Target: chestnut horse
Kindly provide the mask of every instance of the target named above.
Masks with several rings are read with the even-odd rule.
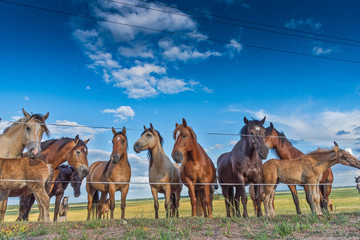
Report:
[[[54,172],[54,176],[53,181],[58,177],[60,171],[58,167],[66,161],[75,168],[78,173],[80,179],[83,179],[88,173],[88,162],[87,158],[88,150],[86,145],[90,139],[82,141],[78,135],[74,138],[65,138],[48,140],[41,143],[41,148],[43,152],[38,159],[50,164]],[[21,188],[19,189],[15,189],[10,192],[10,197],[20,197],[20,206],[19,215],[17,220],[28,220],[28,216],[30,212],[32,206],[35,200],[34,196],[25,188]]]
[[[265,144],[265,128],[263,127],[266,117],[264,117],[261,121],[255,120],[249,121],[245,116],[244,119],[245,126],[241,129],[241,139],[234,147],[231,152],[224,153],[218,158],[217,163],[218,176],[219,182],[222,188],[222,192],[225,198],[225,202],[227,217],[231,217],[230,210],[230,204],[235,204],[236,216],[240,216],[239,204],[241,195],[241,200],[243,207],[243,217],[248,217],[247,206],[247,197],[245,189],[245,185],[252,183],[257,184],[262,184],[262,159],[266,158],[268,154],[268,150]],[[262,216],[261,205],[260,185],[255,185],[255,196],[257,208],[257,217]],[[233,199],[234,186],[236,190],[235,199]],[[237,183],[235,186],[227,185],[231,183]]]
[[[43,116],[38,114],[31,115],[22,109],[24,117],[20,119],[4,130],[2,135],[0,135],[0,158],[20,158],[25,146],[28,150],[28,157],[33,158],[38,157],[41,153],[40,145],[44,131],[49,136],[49,131],[45,124],[45,122],[49,115],[49,112]]]
[[[108,192],[110,196],[110,219],[114,219],[115,199],[115,191],[121,191],[121,219],[124,219],[126,203],[126,198],[129,188],[129,184],[131,176],[131,168],[128,161],[127,148],[128,144],[127,143],[126,129],[124,126],[122,130],[118,132],[112,127],[113,137],[112,141],[113,145],[113,149],[109,161],[97,161],[90,166],[90,171],[87,179],[86,188],[88,195],[88,215],[87,220],[90,220],[90,215],[93,203],[93,199],[95,203],[98,199],[94,199],[94,194],[98,195],[99,190],[101,193],[101,197],[97,207],[97,218],[101,219],[101,208],[107,197]],[[120,184],[119,182],[126,182]]]
[[[150,128],[147,129],[144,125],[144,131],[134,145],[134,151],[138,153],[145,150],[148,150],[149,164],[149,179],[151,190],[154,200],[155,218],[158,218],[158,211],[159,207],[158,198],[158,193],[163,193],[165,196],[165,203],[166,217],[169,217],[169,207],[172,206],[170,217],[178,216],[178,211],[181,191],[182,189],[182,185],[180,177],[180,169],[172,163],[165,153],[162,147],[163,139],[159,132],[153,128],[153,126],[150,122]],[[169,204],[172,199],[174,204]],[[151,184],[153,183],[162,183],[160,184]]]
[[[52,221],[56,222],[59,214],[59,210],[62,198],[66,189],[70,182],[74,191],[74,195],[75,197],[79,197],[81,193],[80,189],[81,187],[82,180],[79,176],[77,171],[71,166],[65,165],[60,165],[58,169],[59,169],[59,174],[55,181],[54,185],[50,193],[50,198],[54,196],[56,197],[54,211],[54,220]]]
[[[273,208],[272,203],[278,183],[292,184],[296,185],[305,184],[309,184],[305,190],[307,199],[310,204],[312,213],[314,214],[323,215],[320,206],[320,202],[319,183],[322,178],[323,172],[332,166],[339,163],[345,165],[354,167],[360,169],[360,161],[345,150],[339,148],[335,141],[335,147],[331,150],[325,150],[319,149],[306,155],[293,159],[284,160],[272,159],[264,163],[263,168],[263,179],[265,192],[264,203],[265,212],[267,217],[274,217],[275,213]]]
[[[271,122],[270,125],[266,130],[266,141],[265,139],[266,144],[269,149],[274,149],[276,153],[280,159],[291,159],[299,157],[304,155],[304,153],[295,148],[286,137],[283,133],[281,133],[275,129]],[[324,185],[319,185],[321,202],[321,207],[327,210],[327,208],[329,201],[329,196],[331,192],[333,180],[334,180],[333,174],[331,168],[328,168],[323,174],[320,183],[324,183]],[[293,197],[294,203],[296,207],[297,214],[301,214],[299,203],[298,195],[297,194],[296,185],[288,185]],[[305,192],[307,187],[307,185],[303,185]]]
[[[176,163],[181,163],[180,172],[181,181],[187,186],[191,202],[192,210],[192,216],[196,216],[196,208],[197,202],[196,195],[201,196],[203,212],[205,217],[212,217],[212,213],[210,193],[211,185],[216,182],[216,170],[214,164],[201,146],[197,141],[197,138],[192,128],[188,126],[186,120],[183,118],[182,124],[178,126],[177,122],[173,135],[175,142],[172,153],[172,156]]]

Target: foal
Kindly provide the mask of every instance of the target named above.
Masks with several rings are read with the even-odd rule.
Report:
[[[138,153],[145,150],[148,150],[149,164],[149,179],[151,190],[154,200],[155,218],[158,218],[158,211],[159,207],[158,198],[158,193],[163,193],[165,196],[165,203],[166,217],[169,217],[169,208],[171,199],[172,197],[175,204],[171,204],[172,207],[170,216],[178,216],[178,211],[181,191],[182,189],[182,185],[180,177],[180,171],[178,167],[170,161],[170,160],[166,155],[162,147],[163,139],[158,131],[154,129],[150,122],[150,128],[147,129],[144,125],[144,131],[141,135],[141,138],[136,141],[134,145],[134,151]],[[164,183],[162,184],[151,184],[153,183]]]
[[[344,165],[351,166],[360,169],[360,161],[345,150],[339,148],[335,141],[335,147],[331,150],[323,150],[319,149],[306,155],[293,159],[284,160],[272,159],[264,163],[263,168],[263,179],[265,192],[264,205],[267,218],[268,217],[274,217],[275,213],[273,207],[272,202],[275,195],[276,188],[278,183],[292,184],[296,185],[305,184],[310,184],[306,191],[306,196],[311,208],[313,214],[321,215],[322,213],[320,206],[319,183],[325,170],[336,164],[340,163]]]

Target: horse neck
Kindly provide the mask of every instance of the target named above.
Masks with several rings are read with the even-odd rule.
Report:
[[[23,124],[18,124],[18,125],[14,127],[4,134],[0,135],[0,147],[1,145],[0,152],[0,157],[9,158],[17,158],[21,157],[21,155],[24,149],[25,149],[25,145],[23,141],[23,134],[25,125]]]
[[[330,153],[325,153],[321,154],[321,153],[313,155],[311,157],[318,162],[316,166],[317,167],[321,167],[325,170],[338,163],[339,163],[339,159],[337,158],[331,158],[332,151],[328,152]]]
[[[236,148],[240,147],[241,151],[244,155],[249,157],[252,158],[256,152],[254,146],[250,145],[248,141],[244,138],[241,138],[239,142],[236,144],[234,148]],[[238,152],[237,150],[236,152]]]
[[[118,163],[114,164],[113,165],[112,161],[110,161],[107,171],[108,174],[109,172],[109,177],[112,172],[113,171],[117,169],[121,169],[125,167],[126,166],[128,166],[128,157],[127,152],[126,152],[119,161]]]
[[[302,152],[293,146],[291,144],[287,139],[284,139],[283,141],[279,138],[277,138],[275,142],[274,147],[276,153],[280,159],[291,159],[296,158],[300,156],[304,155]]]
[[[161,145],[159,144],[157,145],[151,149],[152,166],[153,168],[153,166],[157,168],[165,165],[164,164],[164,163],[167,159],[166,155]]]
[[[51,164],[53,169],[54,169],[58,167],[63,163],[67,161],[67,159],[66,157],[68,153],[70,150],[67,146],[63,147],[60,151],[54,150],[53,149],[53,148],[57,148],[57,146],[50,146],[44,151],[42,153],[39,158],[49,164]]]

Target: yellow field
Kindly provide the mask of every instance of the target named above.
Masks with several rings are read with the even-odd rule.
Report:
[[[355,188],[341,188],[332,190],[330,197],[334,204],[334,213],[358,211],[360,210],[360,196]],[[127,203],[125,217],[130,218],[140,217],[145,218],[153,218],[154,214],[153,201],[149,199],[145,200],[128,200]],[[275,199],[275,210],[278,215],[292,215],[296,214],[295,207],[292,200],[291,194],[288,192],[277,192]],[[82,221],[86,220],[87,214],[86,203],[78,203],[74,204],[70,204],[68,215],[68,221]],[[224,200],[221,196],[219,200],[214,200],[213,205],[214,209],[213,213],[214,217],[226,217]],[[181,198],[179,213],[180,217],[186,217],[191,215],[191,208],[189,198]],[[18,206],[9,206],[6,214],[5,221],[13,221],[17,218],[18,212]],[[308,204],[306,203],[305,196],[303,191],[299,191],[300,206],[303,213],[308,213],[310,212]],[[30,221],[36,221],[38,217],[38,209],[36,205],[34,206],[31,212]],[[164,204],[164,200],[160,200],[160,207],[159,216],[160,218],[165,217]],[[115,218],[120,219],[120,202],[116,201]],[[253,216],[253,209],[252,202],[249,198],[248,205],[248,211],[250,216]],[[53,219],[53,206],[50,207],[50,218]],[[240,209],[242,213],[242,207]]]

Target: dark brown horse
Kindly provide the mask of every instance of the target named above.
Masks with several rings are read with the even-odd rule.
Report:
[[[89,172],[87,156],[88,150],[86,145],[90,139],[82,141],[78,135],[74,138],[65,138],[49,140],[41,143],[41,148],[43,152],[38,159],[43,161],[51,165],[54,171],[54,175],[53,182],[58,176],[60,171],[58,167],[63,163],[67,161],[69,165],[73,166],[79,174],[80,179],[83,179]],[[34,202],[34,198],[31,193],[27,189],[22,188],[11,191],[10,197],[20,197],[20,205],[19,216],[17,220],[28,220],[28,216],[30,212],[32,206]]]
[[[305,154],[293,146],[283,133],[276,130],[271,122],[270,125],[266,130],[266,145],[269,149],[273,149],[280,159],[284,160],[285,159],[293,159],[304,155]],[[331,168],[329,168],[324,172],[321,181],[320,179],[320,184],[325,184],[319,186],[320,191],[321,207],[327,210],[327,208],[329,201],[329,196],[331,192],[333,180],[334,180],[333,174]],[[301,214],[299,203],[298,194],[297,195],[296,185],[288,185],[289,188],[292,194],[297,213]],[[307,191],[308,185],[303,185],[305,192]]]
[[[196,216],[196,201],[197,203],[196,195],[202,196],[202,205],[205,218],[206,217],[212,217],[212,213],[210,193],[211,184],[216,183],[216,171],[212,161],[198,142],[195,134],[191,127],[189,127],[184,118],[181,126],[176,123],[176,127],[173,134],[175,141],[172,153],[172,156],[176,163],[181,163],[180,174],[181,181],[188,187],[192,210],[192,216]]]
[[[257,184],[262,184],[262,159],[266,158],[268,154],[268,150],[265,144],[265,134],[266,130],[263,126],[266,118],[264,117],[261,121],[255,120],[249,121],[245,116],[244,119],[245,125],[241,131],[241,139],[234,147],[232,151],[221,155],[218,159],[217,166],[219,182],[222,187],[222,192],[225,198],[226,211],[228,217],[231,217],[230,210],[230,204],[234,203],[237,216],[240,216],[239,204],[240,196],[244,211],[243,213],[243,217],[248,217],[247,206],[247,197],[245,189],[245,185],[252,183]],[[260,185],[255,185],[255,196],[257,208],[257,216],[262,216],[261,205]],[[235,199],[233,199],[233,191],[234,186],[236,190]],[[238,183],[235,186],[229,185],[231,183]]]
[[[64,193],[69,184],[70,182],[74,191],[74,195],[75,197],[79,197],[81,193],[80,189],[81,187],[82,180],[79,176],[77,171],[71,166],[65,165],[60,165],[59,168],[59,174],[55,181],[55,183],[50,193],[50,198],[54,196],[56,197],[55,205],[54,210],[54,221],[57,221],[61,201],[62,197],[63,199]]]
[[[359,193],[360,193],[360,176],[356,177],[355,178],[356,187]]]

